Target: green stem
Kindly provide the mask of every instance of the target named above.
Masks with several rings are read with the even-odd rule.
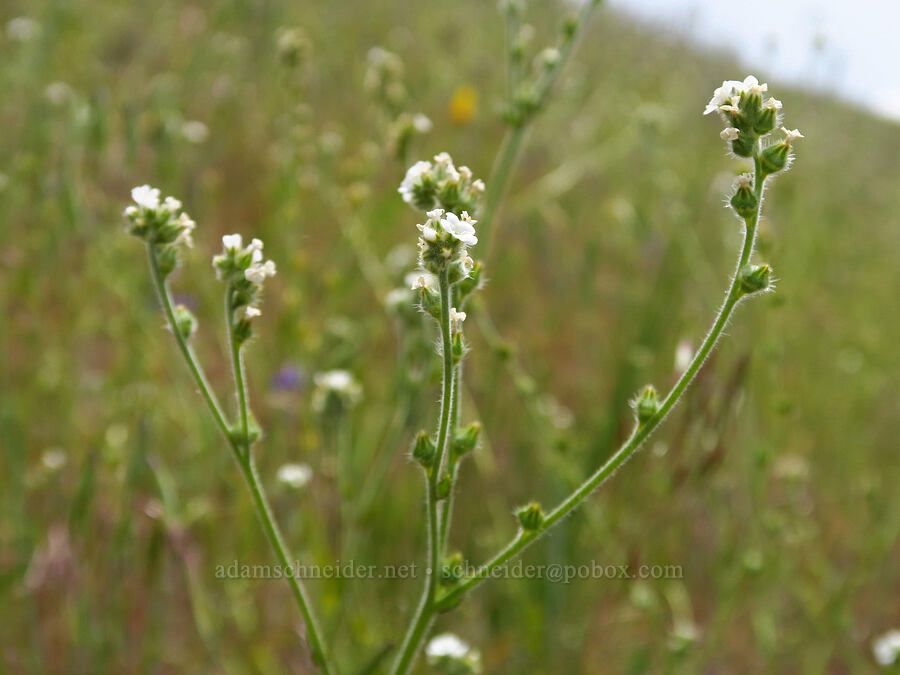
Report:
[[[153,244],[148,244],[148,256],[151,275],[171,330],[193,377],[217,424],[224,435],[247,483],[258,515],[280,562],[286,570],[291,564],[292,558],[288,552],[273,516],[257,473],[253,457],[249,450],[246,431],[248,417],[246,395],[239,397],[244,428],[244,453],[233,436],[224,414],[192,349],[177,327],[172,300],[160,268]],[[306,624],[308,640],[315,660],[326,675],[336,672],[330,664],[305,590],[295,575],[288,575],[288,579]],[[232,353],[238,357],[235,361],[236,382],[240,382],[239,390],[243,390],[243,377],[240,353],[233,348]],[[231,317],[228,313],[229,335],[231,339]]]
[[[294,560],[289,552],[272,512],[258,474],[254,456],[249,451],[239,462],[244,477],[250,491],[254,506],[269,540],[283,569],[291,569]],[[325,675],[336,672],[329,659],[316,618],[312,610],[311,603],[304,586],[295,574],[286,574],[295,600],[303,616],[313,660]]]
[[[453,397],[454,371],[451,342],[450,309],[450,287],[447,270],[443,270],[439,275],[441,302],[441,322],[443,369],[443,380],[439,426],[435,459],[426,474],[426,505],[428,513],[428,563],[425,586],[416,612],[405,635],[400,651],[391,671],[395,675],[405,674],[409,671],[434,618],[436,611],[435,600],[437,596],[441,546],[441,534],[437,495],[437,485],[441,474],[447,443]]]
[[[554,66],[546,71],[535,85],[536,105],[534,110],[528,113],[520,123],[511,126],[507,129],[488,181],[484,208],[479,215],[479,236],[485,243],[485,258],[488,258],[492,249],[494,227],[493,222],[496,210],[505,192],[525,137],[536,112],[544,106],[549,95],[571,55],[595,8],[599,4],[598,0],[586,0],[577,17],[573,34],[563,44],[559,50],[559,58]]]
[[[225,295],[225,315],[228,328],[228,338],[231,351],[233,368],[241,425],[242,436],[244,440],[244,456],[248,456],[250,451],[249,434],[249,417],[243,360],[239,345],[235,338],[234,329],[234,310],[232,306],[233,287],[228,283]]]
[[[530,532],[519,531],[513,539],[493,557],[477,569],[475,573],[468,577],[438,599],[440,607],[452,607],[466,593],[491,576],[494,570],[503,565],[568,515],[619,468],[630,459],[678,402],[704,363],[720,337],[734,309],[743,296],[741,289],[740,270],[749,260],[753,250],[759,217],[759,205],[755,214],[745,221],[746,229],[742,248],[733,278],[722,305],[709,332],[688,367],[665,398],[656,414],[646,422],[636,427],[628,439],[613,456],[548,514],[539,530]],[[758,159],[755,159],[755,189],[756,197],[761,201],[764,178],[761,174]]]
[[[192,375],[218,426],[226,438],[233,452],[238,456],[240,451],[231,436],[228,423],[193,350],[177,327],[172,300],[164,277],[161,272],[155,249],[153,244],[147,244],[148,258],[152,279],[165,314],[171,331]]]

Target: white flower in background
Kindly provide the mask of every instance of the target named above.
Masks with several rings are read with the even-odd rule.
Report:
[[[289,463],[281,466],[277,471],[277,480],[294,489],[300,489],[309,483],[313,475],[313,471],[308,465],[300,463]]]
[[[131,194],[133,201],[139,206],[148,210],[154,210],[158,208],[160,204],[160,190],[147,185],[132,188]]]
[[[872,644],[873,654],[879,665],[888,666],[896,664],[900,658],[900,630],[893,629],[876,638]]]
[[[25,42],[29,41],[39,36],[41,29],[40,23],[28,17],[17,17],[10,20],[6,25],[6,31],[9,38],[16,41]]]
[[[451,156],[446,152],[442,152],[434,156],[434,162],[439,166],[443,168],[449,168],[453,166],[453,161]]]
[[[678,344],[675,351],[674,363],[675,371],[678,373],[682,373],[688,369],[694,354],[692,346],[690,342],[686,340],[682,340]]]
[[[472,246],[476,245],[478,241],[474,225],[477,221],[473,220],[465,210],[460,218],[452,213],[447,213],[440,221],[441,227],[447,232],[467,246]]]
[[[329,399],[337,398],[344,408],[350,408],[358,402],[362,394],[362,388],[350,372],[344,370],[337,369],[318,373],[314,376],[316,390],[313,395],[313,408],[319,412],[325,412]]]
[[[477,194],[482,194],[485,190],[485,185],[484,181],[480,179],[476,179],[476,180],[472,182],[471,189]]]
[[[56,106],[60,106],[69,101],[73,95],[72,89],[66,83],[57,81],[48,84],[44,91],[44,95],[50,103]]]
[[[189,142],[195,144],[203,143],[209,137],[209,130],[206,124],[200,121],[194,120],[188,120],[183,123],[181,127],[181,135]]]
[[[261,316],[261,310],[251,305],[247,305],[244,309],[243,315],[245,320],[251,320],[254,318]]]
[[[739,135],[739,129],[732,127],[727,127],[720,133],[720,137],[724,140],[729,141],[733,141],[737,139]]]
[[[433,123],[426,115],[419,113],[414,116],[412,121],[413,127],[418,133],[428,133],[433,127]]]
[[[238,250],[242,248],[242,236],[239,234],[232,234],[222,236],[222,243],[225,251]]]
[[[414,185],[419,182],[424,175],[430,173],[432,169],[432,163],[425,161],[418,161],[408,169],[398,191],[406,203],[412,204],[414,197]]]
[[[446,633],[433,637],[426,646],[425,653],[429,665],[435,666],[449,662],[456,662],[466,667],[465,672],[480,672],[481,660],[480,653],[471,647],[454,634]]]
[[[454,634],[446,633],[437,636],[430,640],[426,648],[426,654],[428,658],[444,657],[446,656],[459,659],[463,658],[469,653],[470,649],[469,645],[464,642]]]
[[[900,630],[894,629],[887,632],[873,640],[872,647],[873,655],[878,664],[882,666],[890,666],[896,664],[900,658]]]
[[[56,471],[62,468],[67,462],[67,456],[64,450],[57,448],[53,448],[45,451],[41,457],[41,462],[49,471]]]

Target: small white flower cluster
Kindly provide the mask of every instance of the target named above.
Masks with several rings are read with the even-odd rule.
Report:
[[[134,203],[125,208],[123,215],[129,222],[128,231],[152,244],[165,245],[171,244],[193,247],[192,234],[196,224],[182,208],[182,202],[170,196],[161,200],[160,190],[147,185],[132,188],[131,195]]]
[[[218,279],[231,284],[230,307],[236,314],[236,320],[243,325],[245,331],[249,330],[249,321],[261,315],[258,303],[266,278],[276,276],[276,267],[273,261],[263,259],[263,242],[255,237],[245,248],[240,233],[222,236],[223,253],[215,255],[212,262]]]
[[[446,667],[454,672],[469,673],[479,673],[481,669],[481,658],[480,653],[452,633],[445,633],[436,636],[429,641],[425,648],[426,658],[431,667]]]
[[[435,274],[452,267],[456,269],[452,282],[468,277],[474,265],[474,261],[468,254],[468,247],[476,245],[478,240],[474,226],[477,222],[465,210],[458,216],[454,213],[438,208],[427,212],[425,223],[416,225],[421,233],[419,240],[420,262],[424,269]]]
[[[782,170],[789,164],[789,151],[792,140],[804,137],[797,129],[789,130],[781,125],[784,141],[761,147],[761,140],[780,125],[782,102],[771,97],[763,101],[762,95],[768,91],[768,84],[759,82],[755,76],[749,75],[743,81],[726,80],[714,92],[704,111],[703,115],[718,112],[727,126],[720,132],[720,137],[728,143],[733,153],[740,157],[760,157],[764,174],[770,174]]]
[[[444,151],[434,157],[433,162],[419,161],[409,168],[398,190],[404,201],[416,209],[425,210],[441,208],[450,213],[458,213],[466,211],[475,211],[485,191],[484,182],[480,179],[474,179],[471,169],[466,166],[455,167],[451,156]]]
[[[314,382],[316,386],[313,396],[312,403],[314,410],[320,413],[324,413],[336,404],[339,409],[349,409],[358,403],[362,396],[362,387],[352,374],[345,370],[331,370],[318,373],[314,376]]]

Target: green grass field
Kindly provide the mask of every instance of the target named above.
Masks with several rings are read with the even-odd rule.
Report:
[[[505,88],[502,17],[492,3],[266,2],[259,0],[123,3],[106,0],[8,0],[0,6],[0,25],[22,15],[38,22],[32,36],[0,34],[0,513],[0,659],[10,673],[312,672],[296,611],[284,581],[216,578],[217,565],[273,563],[240,476],[164,328],[139,241],[125,235],[121,214],[132,186],[149,182],[182,199],[198,225],[195,245],[172,284],[201,321],[197,345],[219,395],[231,408],[220,293],[209,261],[224,233],[259,236],[278,266],[248,358],[253,409],[267,435],[258,450],[260,469],[293,552],[305,564],[421,565],[425,541],[422,479],[405,453],[416,430],[433,425],[440,377],[431,328],[418,315],[387,310],[382,299],[411,269],[417,217],[396,194],[407,165],[390,152],[385,111],[364,88],[367,52],[378,44],[403,58],[406,110],[427,114],[435,129],[412,140],[409,161],[447,151],[486,180],[505,129],[498,110]],[[900,127],[823,96],[791,90],[770,79],[770,88],[806,137],[797,144],[797,165],[768,192],[758,258],[773,264],[778,292],[744,304],[683,403],[639,455],[572,517],[524,554],[527,565],[680,565],[679,579],[493,580],[436,624],[480,649],[486,673],[875,673],[870,641],[900,623],[900,390],[900,162]],[[646,382],[669,388],[678,344],[698,345],[718,307],[740,243],[739,223],[722,203],[738,163],[725,157],[717,123],[700,114],[715,85],[747,74],[725,54],[705,54],[600,9],[531,132],[498,219],[480,310],[472,311],[463,419],[484,422],[484,444],[463,467],[452,538],[466,559],[477,565],[516,531],[512,508],[533,498],[552,506],[615,450],[631,429],[628,398]],[[325,579],[308,582],[341,671],[353,674],[400,640],[421,588],[419,580]],[[311,407],[314,372],[347,368],[362,382],[363,399],[347,416],[322,418]],[[553,43],[563,7],[532,2],[533,51]],[[309,464],[313,480],[297,491],[275,480],[277,469],[289,461]],[[298,26],[308,38],[296,64],[286,63],[278,37]],[[461,86],[478,92],[471,117],[459,113]],[[290,387],[273,379],[286,366],[299,376]]]

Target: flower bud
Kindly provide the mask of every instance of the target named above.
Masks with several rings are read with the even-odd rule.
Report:
[[[168,276],[177,267],[178,259],[178,252],[175,246],[168,245],[164,246],[157,246],[157,254],[160,273],[164,277]]]
[[[442,585],[448,586],[456,583],[463,577],[463,558],[461,553],[457,551],[444,558],[441,564],[440,576]]]
[[[526,505],[519,508],[516,513],[518,519],[523,529],[528,532],[537,531],[542,525],[544,521],[545,515],[539,503],[534,501]]]
[[[197,321],[194,315],[186,306],[179,304],[174,308],[175,324],[179,334],[186,340],[190,340],[197,328]]]
[[[445,500],[450,494],[452,486],[452,476],[448,473],[444,473],[437,483],[436,496],[438,500]]]
[[[425,468],[430,467],[433,461],[436,450],[435,446],[427,432],[423,430],[418,433],[414,441],[412,452],[413,457]]]
[[[451,346],[453,363],[458,364],[464,357],[468,350],[465,340],[461,331],[455,331],[451,339]]]
[[[660,406],[655,388],[651,385],[647,385],[631,402],[631,407],[634,409],[639,426],[649,421],[658,413]]]
[[[744,294],[749,294],[767,290],[770,286],[771,282],[771,269],[768,264],[756,265],[751,265],[747,264],[741,269],[740,276],[741,289]]]
[[[787,143],[781,142],[768,147],[760,154],[760,167],[764,175],[776,173],[784,169],[787,164],[790,148]]]
[[[752,174],[743,174],[735,180],[735,191],[730,201],[731,206],[740,217],[746,219],[754,217],[757,211],[758,205],[758,200],[752,188]]]
[[[482,427],[479,422],[474,422],[464,429],[457,430],[452,441],[450,450],[451,454],[451,460],[456,460],[475,449]]]

